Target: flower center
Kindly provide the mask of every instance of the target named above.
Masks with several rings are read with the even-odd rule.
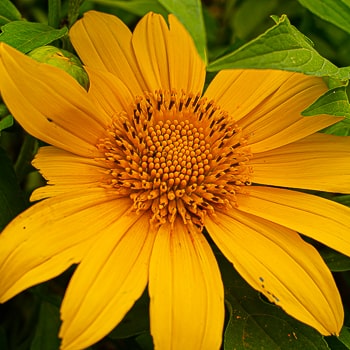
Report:
[[[185,224],[192,223],[200,227],[204,227],[206,215],[213,215],[216,209],[226,209],[235,205],[235,194],[245,186],[250,184],[251,170],[248,164],[251,156],[238,126],[227,113],[221,110],[211,101],[191,94],[162,91],[136,98],[131,116],[124,112],[114,117],[108,132],[108,137],[100,141],[98,147],[105,156],[104,161],[108,170],[102,185],[123,196],[129,196],[132,201],[132,207],[136,212],[149,210],[152,214],[151,224],[161,225],[167,222],[173,224],[177,216],[181,217]]]

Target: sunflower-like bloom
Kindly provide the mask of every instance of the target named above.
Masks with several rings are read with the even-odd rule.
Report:
[[[31,199],[38,202],[16,218],[5,229],[0,238],[0,300],[4,302],[25,289],[59,275],[73,264],[78,264],[67,288],[61,308],[62,325],[60,335],[64,350],[83,349],[103,338],[119,323],[148,285],[151,331],[156,349],[216,350],[220,348],[224,319],[223,284],[214,254],[205,236],[207,232],[215,244],[249,284],[291,315],[325,335],[338,334],[344,321],[342,303],[332,275],[317,251],[300,237],[299,232],[350,256],[350,208],[295,189],[303,189],[341,193],[350,193],[350,138],[332,136],[316,132],[342,119],[329,116],[302,117],[300,112],[327,90],[322,79],[289,72],[265,70],[226,70],[218,73],[203,94],[205,67],[188,33],[173,15],[168,16],[169,27],[161,16],[150,13],[139,22],[133,33],[115,16],[89,11],[70,30],[71,41],[89,73],[90,86],[87,92],[72,77],[55,67],[36,62],[6,45],[1,45],[0,84],[2,97],[18,122],[32,135],[51,145],[40,149],[33,163],[47,180],[47,185],[34,191]]]

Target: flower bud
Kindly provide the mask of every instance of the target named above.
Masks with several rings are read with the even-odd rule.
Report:
[[[37,48],[28,53],[28,56],[39,62],[48,64],[59,68],[65,71],[73,77],[86,89],[88,88],[89,84],[89,78],[80,61],[75,55],[65,50],[52,46],[47,45]]]

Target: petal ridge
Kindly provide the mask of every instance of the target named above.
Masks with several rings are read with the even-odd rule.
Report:
[[[59,334],[62,339],[62,347],[67,350],[73,350],[87,347],[107,335],[122,319],[145,289],[148,278],[148,265],[155,234],[150,231],[149,215],[127,215],[121,217],[112,224],[94,244],[75,272],[70,282],[62,305],[61,312],[63,323]],[[77,294],[80,295],[81,289],[85,291],[84,295],[77,299]]]
[[[230,260],[241,275],[256,289],[262,293],[272,302],[280,306],[289,314],[307,324],[312,326],[324,335],[339,334],[343,319],[343,311],[340,297],[332,275],[315,248],[303,241],[297,233],[273,223],[249,214],[241,213],[236,211],[231,213],[217,213],[216,218],[208,220],[207,225],[210,235],[223,253]]]
[[[204,236],[195,229],[189,229],[178,219],[173,229],[167,224],[161,227],[155,241],[150,264],[149,290],[150,300],[151,333],[154,339],[155,349],[211,349],[215,350],[220,348],[224,315],[223,290],[222,282],[216,260],[210,247]]]
[[[130,199],[118,199],[113,195],[107,195],[103,189],[86,190],[74,192],[59,196],[37,203],[15,218],[4,230],[0,236],[0,246],[1,302],[5,301],[27,288],[57,276],[73,264],[80,262],[92,243],[99,234],[99,229],[109,225],[118,215],[122,215],[130,206]],[[119,203],[120,210],[115,210],[114,206]],[[79,230],[84,226],[84,231]]]

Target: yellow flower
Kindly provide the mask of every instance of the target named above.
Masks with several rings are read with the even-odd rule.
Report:
[[[328,116],[302,117],[299,113],[327,89],[321,79],[287,72],[263,70],[233,70],[219,72],[204,93],[205,65],[198,55],[190,36],[174,16],[169,15],[169,28],[161,16],[149,13],[138,24],[133,33],[116,17],[96,12],[89,12],[71,28],[71,39],[89,74],[90,87],[87,92],[71,77],[57,68],[36,62],[4,44],[0,45],[0,86],[2,97],[17,120],[29,133],[51,145],[40,149],[33,163],[48,181],[48,185],[33,192],[32,201],[44,199],[17,217],[3,232],[0,239],[0,300],[4,302],[25,289],[56,276],[73,264],[79,264],[68,286],[61,309],[63,323],[61,328],[62,350],[84,349],[107,335],[123,318],[149,284],[151,331],[156,349],[220,349],[224,317],[223,286],[216,260],[203,232],[204,227],[213,241],[250,285],[297,319],[315,328],[324,335],[338,334],[343,324],[343,311],[340,297],[331,274],[316,250],[299,236],[299,232],[350,256],[350,208],[291,188],[350,193],[350,138],[325,135],[316,132],[342,119]]]

